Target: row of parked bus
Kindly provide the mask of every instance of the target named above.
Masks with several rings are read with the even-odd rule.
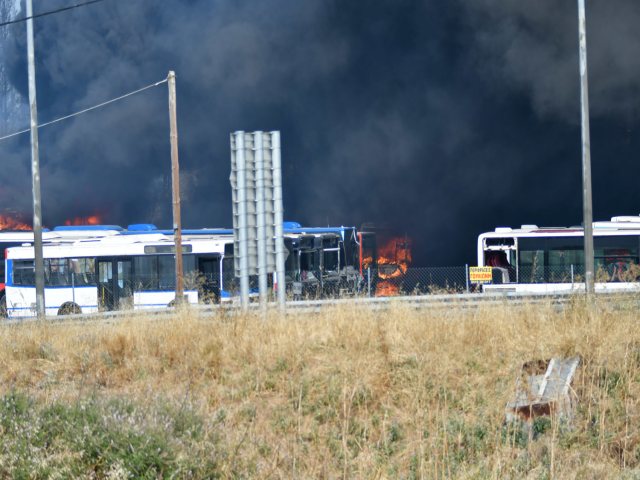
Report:
[[[45,280],[45,307],[47,315],[55,315],[127,309],[150,309],[171,306],[175,296],[175,250],[173,233],[148,224],[136,224],[124,229],[117,226],[58,227],[43,233],[43,249]],[[376,266],[376,241],[374,232],[362,232],[353,227],[305,228],[295,222],[285,222],[286,284],[290,295],[300,298],[315,298],[331,295],[356,294],[363,290],[365,269]],[[200,229],[182,231],[182,246],[185,296],[190,303],[207,303],[231,301],[238,296],[239,285],[234,270],[233,231],[226,229]],[[10,317],[34,316],[36,300],[33,237],[33,232],[0,232],[0,247],[6,252],[2,273],[6,283],[0,285],[0,297],[3,311]],[[249,279],[253,292],[257,294],[257,277]],[[276,283],[271,276],[270,285]]]

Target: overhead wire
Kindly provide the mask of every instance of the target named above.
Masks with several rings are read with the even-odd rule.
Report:
[[[105,1],[106,0],[90,0],[83,2],[79,3],[57,9],[37,14],[27,17],[23,17],[9,21],[4,22],[0,23],[0,27],[2,27],[26,21],[32,19],[38,18],[55,14],[61,12],[66,11],[85,6]]]
[[[158,86],[168,81],[168,79],[163,79],[163,80],[153,83],[139,89],[127,93],[117,97],[73,113],[38,125],[38,129],[50,125],[57,123],[62,121],[88,112],[100,108],[144,91]],[[30,132],[30,128],[22,130],[0,137],[0,141],[26,133]]]

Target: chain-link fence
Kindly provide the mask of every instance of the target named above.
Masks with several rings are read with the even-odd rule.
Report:
[[[162,308],[175,304],[175,272],[172,268],[160,269],[151,275],[132,267],[130,262],[97,263],[94,268],[79,269],[51,268],[46,271],[47,314],[146,308]],[[285,274],[288,300],[311,300],[328,298],[379,297],[478,292],[483,288],[473,279],[473,269],[467,265],[446,267],[407,267],[399,265],[380,265],[376,268],[366,268],[360,271],[350,266],[340,271],[300,270]],[[220,267],[204,273],[196,269],[185,273],[184,278],[185,300],[190,303],[221,303],[238,300],[240,294],[239,281],[233,271],[222,273]],[[584,282],[584,265],[538,266],[534,265],[515,268],[492,267],[489,280],[485,278],[485,283],[498,284],[579,284]],[[10,312],[26,312],[36,304],[32,269],[21,271],[14,269],[13,281],[7,290],[6,305]],[[595,276],[596,282],[640,282],[640,266],[628,263],[596,264]],[[249,283],[251,300],[258,300],[258,276],[250,276]],[[269,299],[275,301],[273,276],[268,275]]]
[[[333,298],[359,296],[372,297],[428,294],[437,293],[461,293],[469,290],[468,266],[412,268],[382,265],[376,268],[366,268],[361,272],[353,270],[321,276],[316,272],[304,272],[287,275],[287,288],[289,296],[292,300],[307,299]]]
[[[513,268],[504,268],[494,267],[494,283],[584,283],[585,270],[584,265],[571,265],[529,266],[520,266],[517,270]],[[640,281],[640,266],[630,262],[596,262],[594,274],[596,282],[602,283],[633,282]]]
[[[383,265],[376,268],[363,269],[362,274],[358,272],[346,282],[346,277],[338,275],[332,277],[326,276],[321,279],[317,276],[309,275],[301,279],[288,275],[288,290],[292,299],[312,299],[353,296],[362,296],[375,297],[477,292],[481,291],[481,284],[474,281],[471,274],[472,268],[467,265],[444,267],[405,267]],[[513,268],[492,267],[490,280],[485,279],[483,283],[500,284],[577,284],[584,282],[584,265],[560,265],[558,266],[523,266],[517,269]],[[640,265],[628,264],[620,264],[596,265],[595,276],[596,282],[606,283],[619,282],[640,282]]]

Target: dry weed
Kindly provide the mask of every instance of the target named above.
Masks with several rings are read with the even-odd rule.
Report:
[[[142,404],[158,398],[195,408],[206,420],[204,440],[216,442],[218,474],[228,477],[296,478],[618,478],[640,473],[640,387],[640,334],[636,328],[636,303],[609,301],[587,303],[577,297],[568,307],[499,305],[474,309],[453,304],[447,309],[417,310],[395,304],[380,312],[356,307],[327,308],[319,314],[282,316],[271,311],[266,319],[251,315],[205,317],[185,310],[173,319],[138,318],[113,323],[57,324],[29,323],[0,327],[0,376],[5,394],[18,389],[41,402],[74,401],[85,397],[124,398]],[[534,425],[535,435],[504,425],[504,407],[514,391],[514,380],[524,361],[579,354],[582,362],[573,386],[580,403],[571,426],[554,419]],[[202,453],[209,448],[203,439]]]

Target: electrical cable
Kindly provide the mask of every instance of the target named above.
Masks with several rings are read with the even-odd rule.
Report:
[[[37,128],[41,128],[85,113],[102,107],[115,102],[157,86],[167,82],[169,79],[164,79],[157,82],[109,100],[85,109],[79,111],[53,120],[45,123],[39,124]],[[30,132],[31,128],[29,128],[0,137],[0,141],[25,133]]]
[[[99,3],[105,0],[90,0],[85,2],[79,3],[65,7],[60,8],[55,10],[45,12],[38,14],[33,15],[29,17],[24,17],[5,22],[0,23],[0,27],[1,27],[26,21],[30,19],[33,19],[46,16],[65,11],[92,4]]]

